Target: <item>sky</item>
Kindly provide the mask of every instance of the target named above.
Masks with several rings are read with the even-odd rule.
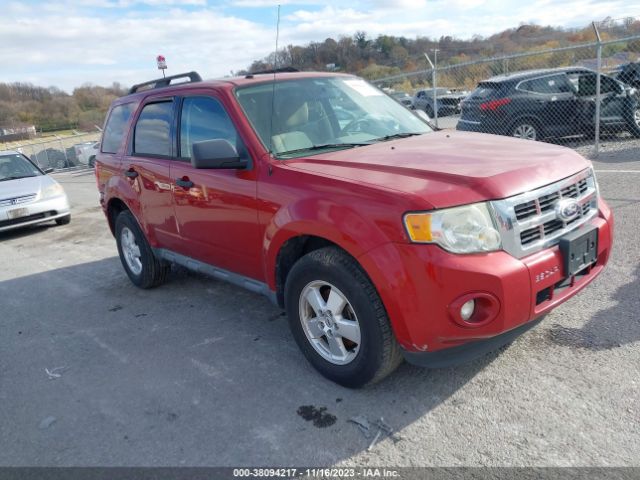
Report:
[[[290,0],[182,0],[0,0],[0,82],[29,82],[42,87],[56,86],[68,92],[85,83],[107,86],[116,81],[126,86],[159,77],[155,57],[160,54],[166,57],[169,75],[195,70],[205,78],[217,78],[248,67],[255,60],[262,59],[275,49],[277,8],[280,3],[280,46],[299,45],[363,31],[373,38],[380,34],[409,37],[424,36],[438,38],[444,34],[464,39],[477,35],[485,36],[526,23],[580,28],[592,21],[610,17],[640,16],[640,0],[352,0],[348,1]]]

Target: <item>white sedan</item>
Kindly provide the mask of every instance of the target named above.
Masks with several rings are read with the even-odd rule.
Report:
[[[69,202],[62,186],[47,174],[50,170],[42,171],[26,157],[19,152],[11,151],[0,151],[0,232],[20,227],[53,221],[60,225],[69,223],[71,218]]]

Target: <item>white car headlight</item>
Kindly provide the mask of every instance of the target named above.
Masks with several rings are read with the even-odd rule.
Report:
[[[434,243],[453,253],[478,253],[499,250],[501,246],[501,237],[494,224],[486,203],[474,204],[427,212],[407,213],[404,217],[404,222],[409,236],[412,241],[418,243]]]
[[[48,198],[57,197],[65,194],[62,186],[58,183],[54,183],[46,187],[42,190],[41,198]]]

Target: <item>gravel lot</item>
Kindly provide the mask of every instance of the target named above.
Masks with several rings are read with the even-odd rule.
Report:
[[[58,175],[73,203],[73,219],[69,226],[36,228],[0,235],[0,465],[81,466],[141,465],[148,466],[330,465],[339,464],[390,466],[640,466],[640,243],[637,238],[640,221],[640,142],[631,140],[605,143],[596,165],[600,188],[616,214],[616,246],[608,268],[591,287],[550,314],[544,322],[502,351],[460,368],[429,370],[404,365],[384,383],[359,391],[346,390],[323,379],[308,365],[294,343],[282,313],[262,297],[221,282],[175,269],[168,284],[145,292],[132,286],[120,266],[114,240],[98,207],[95,182],[91,173]],[[361,415],[386,422],[395,432],[374,446],[349,419]],[[586,155],[592,155],[592,146],[573,145]]]

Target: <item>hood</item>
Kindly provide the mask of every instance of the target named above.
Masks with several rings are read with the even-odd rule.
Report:
[[[53,179],[45,175],[40,175],[38,176],[4,181],[0,181],[0,200],[33,194],[38,194],[43,188],[56,183]]]
[[[453,131],[440,131],[418,136],[286,161],[287,166],[325,176],[340,177],[356,183],[380,186],[384,188],[418,196],[422,203],[427,202],[434,208],[439,208],[508,197],[538,188],[565,178],[589,167],[591,163],[572,150],[564,147],[538,142],[493,135]]]

